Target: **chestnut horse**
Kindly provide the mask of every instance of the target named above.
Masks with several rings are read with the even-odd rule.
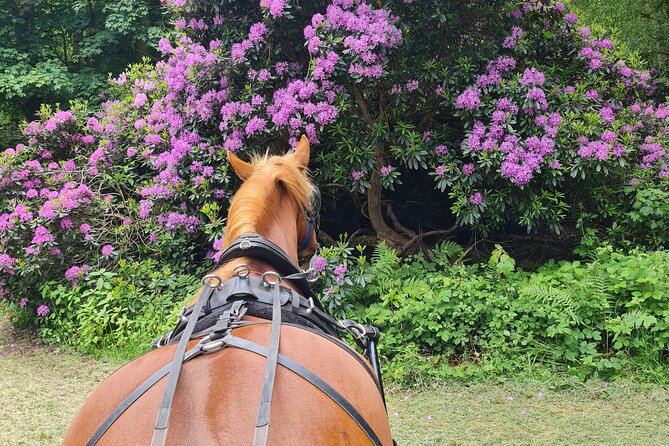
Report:
[[[63,445],[156,445],[157,417],[165,401],[169,400],[162,441],[169,445],[301,445],[393,445],[379,379],[366,359],[340,340],[336,334],[302,317],[323,312],[318,302],[305,297],[304,283],[273,272],[268,279],[263,273],[282,270],[272,260],[275,256],[256,258],[237,249],[236,254],[221,258],[225,263],[216,270],[200,294],[208,296],[191,301],[191,315],[199,316],[199,300],[205,301],[203,309],[213,307],[230,282],[250,284],[251,278],[274,294],[312,305],[306,311],[298,305],[291,323],[277,324],[276,343],[279,359],[268,379],[273,338],[272,321],[278,297],[265,306],[265,313],[239,312],[240,319],[223,321],[228,325],[218,349],[196,356],[186,362],[180,347],[191,349],[202,344],[196,330],[193,338],[182,325],[183,342],[177,345],[174,339],[144,355],[117,370],[95,389],[78,412],[64,438]],[[316,249],[315,225],[304,215],[310,215],[315,188],[308,179],[309,143],[303,136],[295,151],[283,156],[265,156],[248,163],[228,152],[230,164],[243,183],[230,205],[226,235],[226,253],[241,245],[237,241],[245,234],[257,234],[260,240],[269,240],[296,266],[300,258],[313,254]],[[270,389],[264,440],[258,444],[259,402],[267,395],[266,386]],[[169,378],[175,379],[174,399],[166,398]],[[172,364],[177,366],[150,383],[151,377]],[[288,301],[279,313],[291,315]],[[255,350],[234,347],[243,344],[254,345]],[[261,296],[262,286],[252,293]]]

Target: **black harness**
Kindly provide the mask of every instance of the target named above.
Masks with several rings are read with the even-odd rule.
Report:
[[[235,241],[221,256],[221,263],[242,257],[250,257],[274,266],[278,272],[266,272],[260,277],[251,276],[247,265],[239,265],[235,270],[236,276],[224,282],[215,274],[203,278],[203,288],[194,306],[182,309],[177,327],[153,343],[156,348],[178,342],[173,360],[155,373],[128,396],[98,429],[86,445],[94,446],[122,413],[163,377],[167,376],[167,383],[155,425],[152,446],[165,445],[172,403],[182,364],[198,356],[216,352],[228,347],[238,348],[267,358],[253,444],[259,446],[266,445],[275,373],[279,363],[319,389],[342,408],[360,427],[374,446],[383,446],[378,436],[360,413],[339,393],[317,375],[293,360],[279,353],[280,328],[282,324],[294,326],[317,334],[342,348],[357,360],[374,380],[385,403],[376,347],[380,333],[375,327],[361,325],[351,320],[337,321],[325,311],[308,284],[314,280],[314,270],[301,271],[277,245],[257,234],[245,234]],[[268,347],[235,336],[232,332],[235,328],[261,324],[271,324],[270,342]],[[369,359],[372,369],[339,337],[339,333],[350,333]],[[244,321],[241,317],[248,314],[263,317],[267,322]],[[282,280],[290,280],[300,289],[299,293],[280,285]],[[203,337],[194,347],[186,351],[188,340]]]

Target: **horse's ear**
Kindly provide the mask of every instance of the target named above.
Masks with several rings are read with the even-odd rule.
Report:
[[[310,145],[308,139],[305,135],[302,135],[300,140],[293,154],[294,157],[302,169],[306,169],[309,163],[310,151]]]
[[[233,169],[239,178],[244,181],[250,177],[253,172],[253,167],[250,163],[246,162],[241,159],[231,151],[227,151],[227,155],[230,163]]]

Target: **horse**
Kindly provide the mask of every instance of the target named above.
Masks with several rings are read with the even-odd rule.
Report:
[[[242,182],[229,207],[221,265],[203,280],[201,291],[182,311],[176,327],[155,344],[156,348],[122,367],[100,384],[89,396],[73,420],[63,440],[63,446],[148,445],[368,445],[389,446],[394,444],[390,431],[374,344],[379,332],[351,321],[336,321],[325,311],[309,286],[314,270],[303,271],[298,268],[299,260],[313,255],[317,249],[315,198],[320,197],[309,177],[308,167],[310,152],[309,141],[303,135],[294,151],[285,155],[261,156],[247,162],[228,151],[228,162]],[[346,328],[369,354],[369,360],[341,339],[340,333]]]

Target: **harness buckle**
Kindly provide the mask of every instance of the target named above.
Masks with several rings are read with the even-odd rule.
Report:
[[[211,335],[208,335],[200,341],[201,346],[201,350],[204,354],[208,354],[216,352],[222,350],[226,345],[224,338],[220,338],[212,341],[211,339]]]
[[[180,311],[178,315],[178,317],[182,322],[186,322],[188,319],[185,315],[187,308],[185,305]]]
[[[307,301],[309,305],[309,306],[305,311],[309,314],[311,314],[315,308],[315,303],[313,299],[313,297],[309,297]]]

